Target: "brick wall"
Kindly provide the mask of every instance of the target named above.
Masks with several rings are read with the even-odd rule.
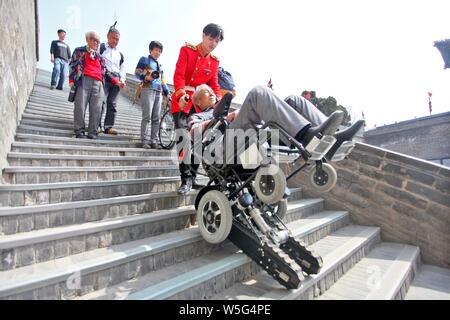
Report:
[[[321,197],[325,199],[327,209],[333,209],[346,210],[350,212],[352,221],[357,224],[381,227],[383,240],[420,246],[423,262],[450,268],[450,168],[364,144],[359,143],[347,160],[332,164],[338,172],[338,184],[331,192],[322,194],[317,193],[306,187],[305,194],[311,197]],[[291,186],[305,185],[306,178],[305,173],[300,173],[289,182]],[[292,168],[285,165],[286,173],[292,172]]]
[[[0,0],[0,32],[1,36],[0,47],[0,148],[0,170],[6,166],[6,155],[15,136],[16,128],[19,123],[30,93],[32,89],[36,71],[36,47],[35,4],[35,0],[22,0],[18,1],[10,0]]]

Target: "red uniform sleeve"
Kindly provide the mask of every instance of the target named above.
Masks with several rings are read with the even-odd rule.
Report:
[[[181,47],[179,57],[176,65],[176,69],[175,69],[173,82],[175,90],[175,96],[181,96],[181,94],[177,94],[177,91],[182,90],[184,90],[186,83],[185,77],[186,69],[188,61],[188,55],[186,51],[186,47]]]

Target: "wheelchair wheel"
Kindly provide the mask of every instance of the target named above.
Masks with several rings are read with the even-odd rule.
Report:
[[[172,149],[176,141],[175,140],[176,136],[175,127],[173,116],[170,109],[167,109],[164,113],[161,119],[159,129],[159,140],[160,144],[163,149]]]
[[[315,190],[322,193],[327,192],[333,189],[337,182],[337,173],[334,167],[326,163],[322,163],[322,169],[316,168],[315,170],[311,170],[308,175],[308,185]]]
[[[255,192],[259,200],[260,200],[264,203],[271,204],[271,205],[276,204],[282,200],[285,194],[286,189],[287,185],[286,178],[282,170],[277,166],[272,164],[267,167],[263,167],[258,170],[255,180]]]
[[[228,236],[231,230],[233,219],[231,206],[227,197],[222,193],[216,190],[214,190],[206,193],[202,198],[199,203],[197,211],[197,221],[201,235],[209,243],[214,244],[218,244],[224,241]]]
[[[275,213],[282,221],[285,217],[287,212],[288,205],[288,203],[287,199],[282,199],[276,206]]]

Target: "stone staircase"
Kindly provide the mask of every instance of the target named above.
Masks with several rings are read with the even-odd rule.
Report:
[[[138,149],[141,110],[124,97],[120,98],[117,122],[118,136],[113,137],[101,135],[97,141],[74,139],[72,128],[72,104],[67,102],[68,92],[50,91],[48,87],[50,74],[40,70],[8,158],[9,166],[3,171],[3,182],[0,186],[0,299],[288,299],[450,299],[450,275],[447,270],[421,264],[419,247],[381,241],[379,228],[351,224],[349,212],[325,210],[324,200],[303,198],[301,189],[292,190],[286,222],[294,235],[309,245],[323,257],[324,267],[318,275],[307,277],[299,290],[286,290],[229,242],[213,246],[203,240],[196,227],[190,225],[196,191],[182,197],[175,193],[180,181],[174,152]]]

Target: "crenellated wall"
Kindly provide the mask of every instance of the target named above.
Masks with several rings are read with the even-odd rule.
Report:
[[[6,155],[14,138],[15,134],[30,93],[33,87],[36,71],[36,39],[35,0],[22,0],[18,1],[10,0],[0,0],[0,33],[1,37],[0,46],[0,153],[0,172],[6,165]]]
[[[338,184],[330,193],[316,193],[306,186],[305,191],[306,196],[321,197],[325,199],[327,208],[345,210],[350,212],[352,221],[358,224],[381,227],[383,240],[394,242],[406,243],[420,247],[424,263],[450,268],[450,168],[415,158],[368,145],[359,143],[347,160],[331,164],[337,169],[338,177]],[[299,173],[290,182],[291,186],[305,185],[306,178],[305,173]],[[292,168],[285,166],[287,173],[292,172]]]

